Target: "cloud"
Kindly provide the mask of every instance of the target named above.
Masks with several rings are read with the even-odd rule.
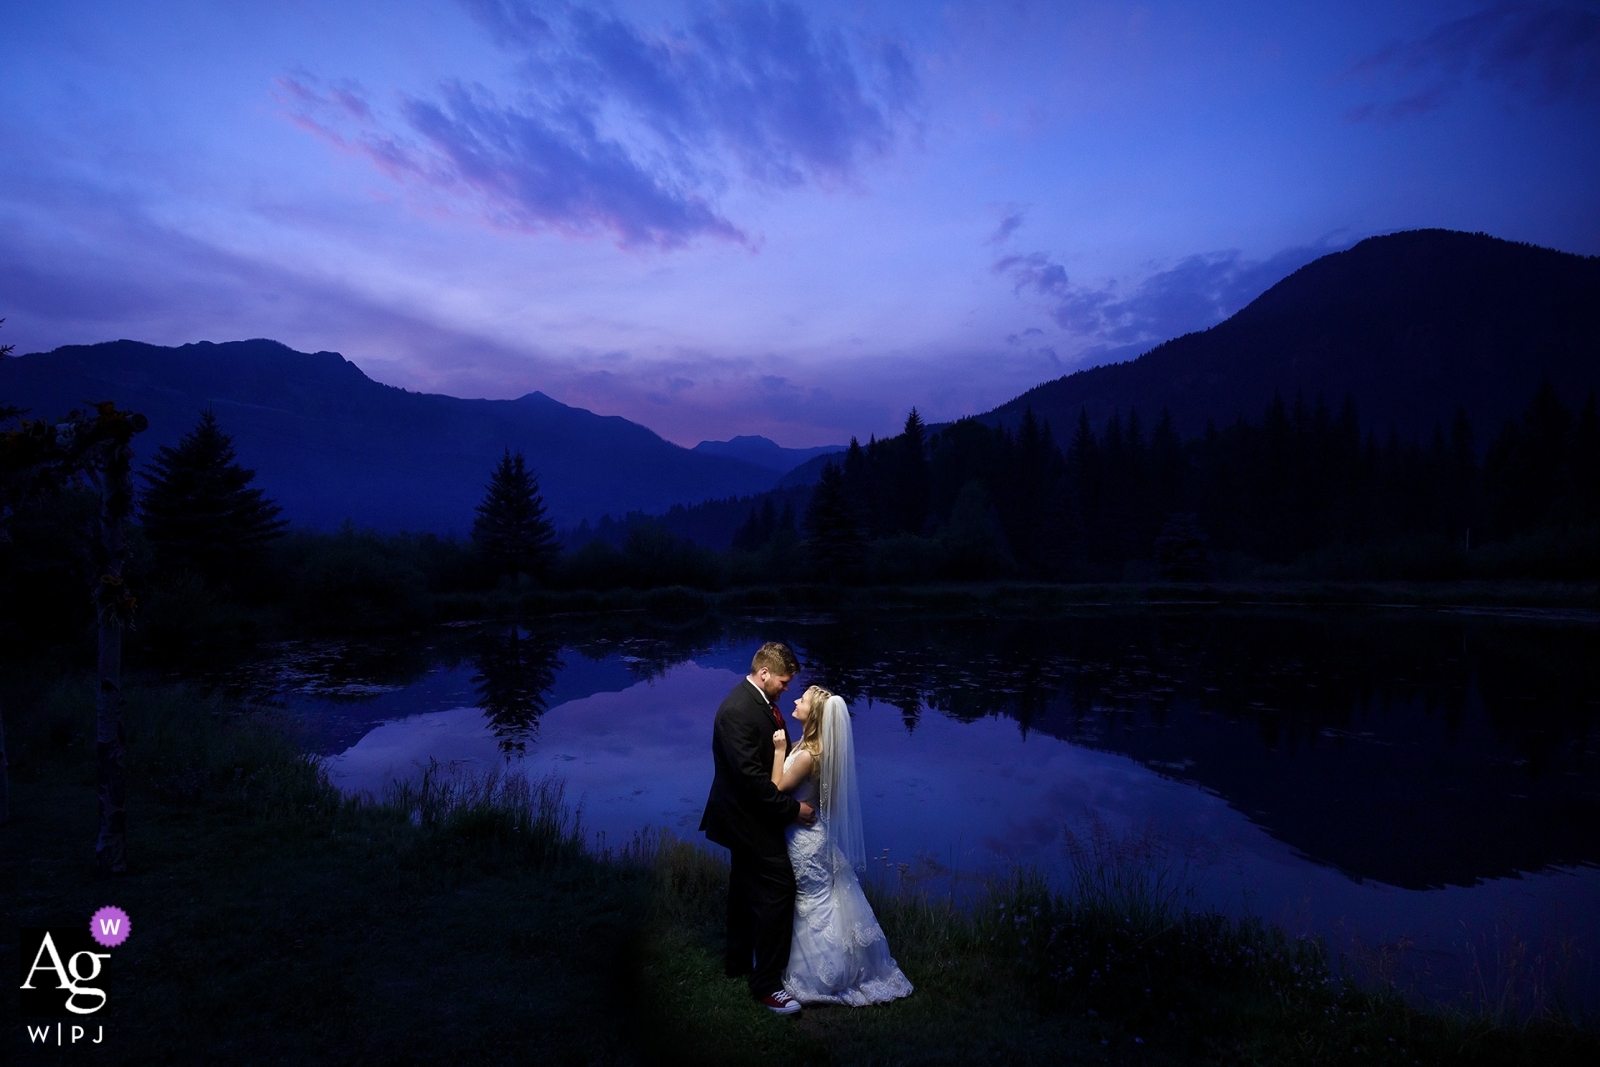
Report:
[[[573,235],[609,231],[625,246],[653,245],[670,249],[700,234],[745,242],[745,234],[715,211],[699,195],[640,165],[620,143],[601,136],[591,116],[575,107],[539,114],[502,107],[458,83],[443,88],[443,104],[408,99],[402,107],[408,122],[434,152],[432,161],[405,160],[413,173],[447,189],[459,182],[478,192],[500,224],[532,231],[548,228]]]
[[[715,201],[737,180],[758,188],[834,187],[855,181],[864,163],[888,154],[920,91],[909,58],[894,41],[854,48],[838,30],[816,28],[796,5],[741,4],[699,13],[682,26],[648,31],[618,16],[552,5],[538,10],[514,0],[470,0],[464,6],[515,63],[517,95],[509,100],[480,85],[451,79],[430,96],[406,96],[384,116],[356,88],[303,74],[280,80],[280,99],[293,121],[342,150],[356,152],[392,177],[422,186],[501,228],[580,236],[607,234],[624,247],[676,248],[700,237],[750,244],[746,231],[720,213]]]
[[[1440,24],[1418,39],[1393,43],[1351,65],[1350,77],[1382,76],[1402,80],[1422,78],[1427,84],[1391,103],[1367,103],[1345,112],[1346,121],[1358,122],[1376,119],[1400,119],[1438,109],[1464,77],[1503,84],[1543,102],[1593,93],[1600,88],[1600,5],[1589,3],[1501,3]]]
[[[1064,267],[1050,261],[1045,253],[1032,253],[1024,255],[1005,256],[993,265],[994,272],[1008,276],[1013,282],[1013,293],[1020,294],[1025,290],[1031,290],[1043,296],[1056,296],[1066,292],[1068,288],[1068,277]]]
[[[1024,212],[1019,209],[1011,209],[1002,219],[991,236],[984,242],[993,245],[1002,244],[1021,227],[1024,221]]]
[[[619,18],[574,10],[569,47],[564,59],[571,72],[635,114],[654,134],[673,146],[720,147],[734,158],[747,177],[772,186],[849,180],[861,160],[883,154],[893,141],[893,121],[914,99],[917,83],[900,46],[886,42],[871,55],[857,58],[837,30],[813,30],[801,9],[792,5],[731,4],[712,13],[702,13],[679,32],[648,35]]]
[[[1028,293],[1046,298],[1043,307],[1058,327],[1091,343],[1085,352],[1094,355],[1133,353],[1170,338],[1214,325],[1235,313],[1288,274],[1343,245],[1324,244],[1288,248],[1264,260],[1247,260],[1236,250],[1190,255],[1169,268],[1151,273],[1129,292],[1114,281],[1097,288],[1069,283],[1065,268],[1044,253],[1004,257],[994,265],[994,270],[1011,278],[1017,295]],[[1013,344],[1025,343],[1031,330],[1007,338]]]

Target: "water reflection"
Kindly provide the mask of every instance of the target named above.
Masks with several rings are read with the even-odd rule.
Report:
[[[1048,619],[867,614],[712,621],[659,630],[639,616],[554,620],[532,628],[458,627],[371,646],[284,646],[254,676],[306,719],[340,783],[376,793],[430,759],[488,767],[511,761],[535,774],[561,773],[584,806],[584,823],[614,841],[650,824],[693,838],[710,778],[710,718],[762,639],[789,640],[807,664],[793,691],[817,681],[842,694],[855,709],[869,844],[933,879],[1060,863],[1070,827],[1099,820],[1126,832],[1159,834],[1203,873],[1203,900],[1372,947],[1409,943],[1408,957],[1456,974],[1490,951],[1489,932],[1513,930],[1526,943],[1569,941],[1593,953],[1600,917],[1600,622],[1427,611],[1189,610],[1095,611]]]
[[[925,706],[967,723],[987,717],[1011,719],[1022,729],[1133,757],[1153,770],[1214,792],[1298,852],[1356,877],[1408,888],[1466,885],[1523,871],[1600,860],[1600,768],[1595,755],[1600,706],[1600,654],[1595,628],[1442,615],[1284,612],[1193,614],[1103,614],[1055,621],[857,619],[805,634],[808,668],[850,699],[883,700],[901,708],[910,729]]]
[[[532,632],[515,625],[504,628],[488,628],[476,636],[475,672],[472,678],[478,703],[503,753],[524,753],[529,739],[535,736],[540,718],[548,708],[547,698],[562,667],[559,638],[550,632]]]

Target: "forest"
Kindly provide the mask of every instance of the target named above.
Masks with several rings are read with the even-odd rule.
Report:
[[[349,524],[332,531],[290,527],[237,462],[226,429],[209,410],[182,441],[138,462],[123,574],[138,611],[133,646],[184,648],[290,632],[409,627],[443,619],[489,616],[528,594],[678,587],[707,590],[813,583],[892,585],[964,582],[1244,582],[1300,579],[1444,581],[1468,578],[1588,581],[1600,576],[1600,420],[1593,391],[1574,412],[1547,382],[1483,446],[1464,413],[1423,442],[1362,432],[1356,400],[1275,399],[1262,414],[1182,439],[1167,413],[1118,412],[1096,427],[1084,413],[1064,433],[1026,411],[1014,430],[969,419],[929,429],[914,408],[898,436],[853,443],[813,486],[614,519],[558,531],[546,516],[536,473],[512,450],[489,472],[471,535],[382,534]],[[65,478],[50,492],[19,495],[14,476],[0,555],[0,599],[10,607],[0,625],[9,650],[80,644],[94,620],[90,530],[99,512],[98,494],[81,479]],[[11,408],[3,441],[14,458],[44,425]]]

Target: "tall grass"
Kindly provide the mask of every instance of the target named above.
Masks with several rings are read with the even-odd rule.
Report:
[[[867,880],[864,886],[896,957],[924,996],[982,976],[1008,975],[1045,1016],[1083,1017],[1198,1062],[1342,1064],[1480,1063],[1485,1064],[1580,1062],[1600,1048],[1592,1022],[1547,1007],[1534,1013],[1440,1007],[1406,1000],[1392,987],[1339,975],[1334,954],[1321,939],[1293,935],[1253,917],[1234,918],[1196,907],[1186,858],[1149,832],[1118,835],[1099,823],[1069,835],[1067,875],[1053,884],[1032,870],[995,880],[963,902],[955,888],[937,894],[916,878]],[[609,860],[643,867],[653,877],[653,922],[675,928],[674,945],[699,945],[709,958],[718,959],[728,871],[725,861],[662,830],[641,835]]]
[[[917,987],[921,1006],[839,1017],[874,1020],[893,1047],[900,1010],[922,1011],[927,1001],[976,1029],[1002,1025],[965,1006],[976,981],[1025,999],[1042,1019],[1077,1020],[1164,1048],[1179,1060],[1234,1063],[1577,1063],[1600,1054],[1592,1021],[1568,1018],[1556,1006],[1531,1014],[1487,994],[1478,1011],[1443,1011],[1410,1004],[1395,991],[1339,977],[1327,946],[1260,922],[1195,909],[1183,860],[1149,834],[1121,837],[1096,824],[1070,838],[1067,876],[1053,884],[1027,870],[990,883],[967,899],[930,893],[918,880],[868,882],[866,889],[896,957]],[[549,894],[594,892],[595,879],[566,877],[565,871],[591,871],[611,885],[648,889],[647,939],[659,947],[635,978],[646,1001],[715,1013],[677,1021],[704,1028],[707,1049],[759,1038],[762,1014],[720,975],[721,939],[728,873],[726,861],[663,830],[645,832],[611,853],[585,849],[581,817],[558,778],[460,771],[432,763],[417,782],[397,785],[382,799],[342,797],[282,720],[180,687],[129,688],[130,776],[134,784],[176,805],[203,805],[239,814],[219,822],[217,833],[245,833],[251,821],[303,827],[307,857],[349,838],[371,864],[392,852],[406,870],[507,873],[534,868],[555,869]],[[23,722],[27,735],[87,764],[93,719],[93,685],[77,678],[48,691]],[[433,886],[430,877],[395,884]]]
[[[396,781],[379,806],[403,813],[428,836],[457,845],[512,854],[522,860],[540,866],[575,859],[584,853],[581,814],[566,804],[564,780],[551,776],[532,780],[522,773],[495,769],[485,772],[465,771],[444,766],[432,758],[418,782]]]

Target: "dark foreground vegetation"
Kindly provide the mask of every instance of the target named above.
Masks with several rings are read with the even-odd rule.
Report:
[[[596,856],[554,782],[430,777],[375,804],[342,799],[279,721],[184,689],[153,684],[128,686],[129,871],[114,878],[95,877],[91,681],[70,674],[54,682],[7,680],[0,695],[12,745],[14,822],[4,828],[3,907],[9,931],[0,967],[13,968],[18,926],[73,925],[111,901],[132,915],[133,934],[108,963],[106,1037],[92,1058],[115,1063],[885,1063],[1548,1064],[1596,1062],[1600,1049],[1592,1024],[1502,1003],[1471,1014],[1409,1006],[1398,994],[1335,980],[1324,948],[1257,923],[1182,911],[1178,888],[1115,841],[1084,842],[1076,881],[1062,896],[1023,876],[964,907],[875,883],[873,900],[901,965],[918,987],[911,999],[871,1009],[809,1009],[796,1021],[769,1016],[721,973],[722,862],[666,835],[648,836],[617,852]],[[16,1062],[72,1062],[85,1056],[34,1047]]]

